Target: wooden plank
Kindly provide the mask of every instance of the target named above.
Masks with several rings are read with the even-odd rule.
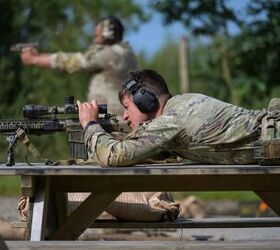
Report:
[[[120,193],[92,193],[68,218],[50,238],[50,240],[68,240],[75,239],[87,228],[92,224],[95,220],[105,209],[115,198],[117,198]]]
[[[56,209],[58,224],[59,225],[63,224],[66,221],[67,217],[67,206],[68,202],[67,193],[61,192],[56,192],[55,195],[55,199]]]
[[[61,226],[52,236],[51,239],[72,239],[78,237],[79,234],[91,224],[110,202],[114,200],[118,194],[122,192],[137,191],[141,192],[146,191],[239,191],[254,190],[273,209],[279,212],[280,174],[280,166],[237,165],[191,165],[179,164],[171,165],[139,165],[128,168],[101,168],[98,166],[62,166],[56,167],[52,166],[36,165],[31,167],[25,166],[4,167],[0,166],[0,175],[14,175],[33,176],[45,183],[44,178],[51,178],[50,189],[51,194],[58,192],[96,192],[96,196],[86,200]],[[44,189],[37,188],[36,193],[33,212],[31,234],[30,239],[40,240],[45,238],[45,222],[48,210],[45,206],[49,204],[49,193],[43,193]],[[35,200],[40,197],[48,203],[46,204],[41,204]],[[192,225],[197,227],[198,223]],[[61,222],[65,219],[62,217]],[[41,190],[41,194],[37,192]],[[110,193],[113,189],[114,193]]]
[[[67,207],[66,194],[61,192],[52,192],[50,191],[49,193],[47,213],[46,225],[45,234],[45,239],[48,239],[59,227],[61,225],[66,221],[67,217]]]
[[[262,240],[240,241],[203,241],[199,242],[195,241],[180,241],[167,239],[163,241],[95,241],[51,241],[39,242],[17,241],[5,241],[6,244],[10,250],[43,249],[41,250],[58,249],[67,249],[72,250],[83,249],[106,250],[118,249],[127,250],[135,249],[140,250],[172,250],[176,249],[185,250],[196,250],[200,249],[209,250],[236,250],[240,249],[247,250],[266,250],[279,249],[280,241],[278,240]]]
[[[273,210],[276,214],[280,216],[280,192],[256,192],[257,195]],[[279,185],[280,187],[280,184]]]
[[[49,196],[47,211],[46,231],[45,235],[45,239],[48,239],[53,233],[53,232],[57,230],[58,226],[58,221],[57,217],[56,204],[55,193],[50,191]]]
[[[18,166],[4,167],[0,166],[0,175],[40,175],[44,176],[49,175],[63,175],[61,176],[70,175],[94,175],[98,176],[111,175],[182,175],[236,175],[240,174],[244,175],[257,174],[263,175],[280,174],[280,166],[270,166],[248,165],[187,165],[189,164],[181,165],[164,164],[159,166],[151,164],[149,165],[136,165],[132,167],[104,168],[95,165],[89,166],[47,166],[43,165],[27,166]]]
[[[253,174],[243,175],[241,174],[237,175],[231,174],[233,175],[202,175],[163,175],[125,175],[83,176],[53,176],[51,187],[62,192],[92,192],[93,190],[97,192],[109,192],[113,190],[117,192],[130,192],[153,191],[254,191],[280,191],[280,184],[279,186],[280,175],[257,175]]]
[[[29,197],[33,197],[35,192],[34,189],[35,189],[34,176],[21,176],[21,192],[23,196]]]
[[[172,228],[176,229],[181,228],[242,228],[265,227],[280,227],[280,218],[276,217],[265,217],[261,218],[213,218],[193,219],[183,220],[176,222],[131,222],[127,221],[107,220],[96,220],[89,228],[122,228],[139,229],[146,228],[144,229],[155,228]],[[16,221],[12,223],[12,228],[27,228],[27,222]]]
[[[11,224],[12,228],[27,228],[27,222],[19,221],[15,221],[11,222]]]
[[[48,204],[49,196],[49,183],[48,178],[44,178],[36,180],[36,190],[34,200],[32,218],[31,222],[30,239],[32,241],[37,241],[44,240],[45,238],[46,221]],[[30,201],[32,202],[32,198]]]
[[[97,220],[89,227],[94,228],[128,228],[132,229],[132,228],[136,229],[145,228],[171,228],[175,229],[184,228],[243,228],[266,227],[280,227],[280,218],[204,218],[202,219],[196,219],[180,220],[176,222],[124,222],[113,220]]]

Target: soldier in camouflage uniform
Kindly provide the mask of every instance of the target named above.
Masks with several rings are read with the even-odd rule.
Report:
[[[89,157],[103,166],[127,166],[144,161],[166,151],[181,157],[204,163],[219,164],[246,164],[255,163],[253,151],[253,145],[261,136],[261,123],[264,117],[273,117],[279,121],[280,112],[274,109],[268,110],[250,110],[220,101],[214,98],[200,94],[190,93],[171,97],[164,79],[153,70],[144,70],[131,73],[129,78],[124,84],[119,96],[125,110],[122,117],[130,123],[133,131],[120,142],[113,139],[111,135],[105,132],[97,122],[98,107],[95,101],[88,103],[78,103],[80,121],[85,130],[85,143],[88,148]]]
[[[94,42],[84,53],[79,52],[75,53],[61,52],[50,54],[40,53],[34,48],[28,48],[24,49],[21,55],[22,62],[27,65],[33,65],[67,71],[69,73],[73,73],[84,70],[90,72],[89,84],[88,101],[90,101],[94,98],[100,103],[107,103],[109,112],[117,114],[121,114],[123,110],[118,98],[118,92],[121,88],[121,84],[127,77],[129,72],[137,69],[137,63],[135,55],[127,42],[122,42],[123,32],[123,27],[120,21],[114,17],[110,17],[101,20],[96,24]]]

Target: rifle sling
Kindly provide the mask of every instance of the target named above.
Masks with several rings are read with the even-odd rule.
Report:
[[[18,128],[16,132],[16,136],[18,139],[18,141],[22,143],[25,147],[28,153],[29,151],[30,153],[34,158],[39,159],[45,161],[46,161],[42,156],[35,146],[32,144],[29,138],[24,130],[20,128]],[[28,164],[28,160],[26,156],[26,160]]]
[[[99,164],[95,161],[91,160],[78,159],[72,158],[68,158],[70,159],[65,159],[57,161],[54,162],[50,161],[45,162],[46,165],[58,166],[59,165],[86,165]]]

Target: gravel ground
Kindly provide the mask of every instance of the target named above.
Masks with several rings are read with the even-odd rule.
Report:
[[[139,231],[123,232],[123,234],[121,229],[118,233],[104,233],[100,230],[94,229],[87,229],[84,233],[80,239],[83,240],[149,240],[153,240],[170,241],[170,240],[179,241],[244,241],[258,240],[263,241],[280,241],[280,228],[223,228],[213,229],[209,229],[199,229],[167,230],[145,230]]]
[[[16,221],[18,218],[17,211],[17,207],[18,197],[0,197],[0,219],[11,222],[12,221]]]
[[[220,241],[224,240],[228,241],[251,240],[280,240],[280,228],[253,228],[231,229],[194,229],[172,230],[152,230],[127,232],[120,230],[117,234],[116,232],[110,233],[108,230],[105,235],[101,230],[91,229],[86,230],[84,239],[93,240],[99,239],[110,240],[141,240],[145,239],[148,240],[159,239],[189,240],[208,239],[208,241]],[[16,221],[18,220],[17,209],[17,205],[18,197],[0,197],[0,219],[9,222]],[[209,210],[212,214],[215,209],[220,213],[224,212],[220,209],[226,206],[231,216],[237,209],[236,203],[230,204],[228,201],[224,204],[215,202],[213,203],[209,203]]]

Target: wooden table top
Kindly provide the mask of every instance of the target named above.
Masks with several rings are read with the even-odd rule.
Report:
[[[180,164],[158,164],[136,165],[129,167],[119,167],[115,168],[103,167],[103,168],[98,165],[88,165],[80,166],[82,165],[54,166],[49,166],[42,164],[36,164],[29,166],[24,163],[19,163],[14,166],[6,166],[0,163],[0,175],[19,175],[26,176],[24,175],[46,176],[58,176],[62,175],[69,176],[74,175],[85,176],[89,175],[93,176],[115,175],[119,176],[120,175],[128,176],[155,175],[153,176],[162,175],[173,175],[233,175],[280,175],[280,166],[271,166],[249,165],[220,165]]]

